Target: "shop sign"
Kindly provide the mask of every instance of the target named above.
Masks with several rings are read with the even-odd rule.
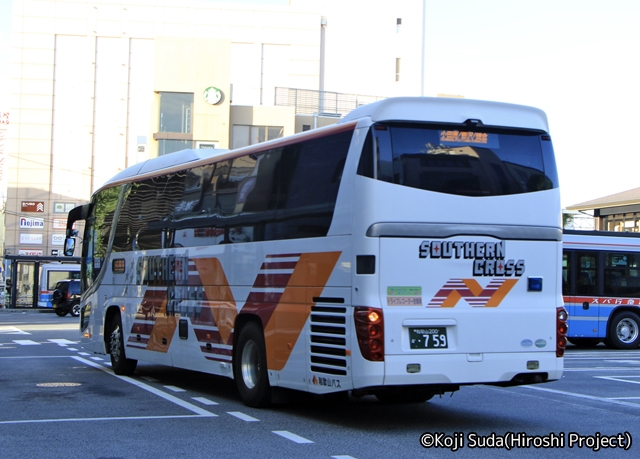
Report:
[[[21,211],[24,212],[31,212],[44,213],[44,202],[40,201],[22,201],[21,204]]]
[[[37,244],[41,245],[43,241],[43,235],[41,234],[29,234],[21,233],[19,236],[20,240],[20,244]]]
[[[22,229],[44,229],[44,219],[38,218],[20,217],[19,228]]]
[[[64,245],[65,237],[65,235],[63,234],[52,234],[51,246],[52,245]]]
[[[31,249],[28,249],[24,250],[19,250],[19,255],[24,256],[42,256],[43,254],[43,250]]]

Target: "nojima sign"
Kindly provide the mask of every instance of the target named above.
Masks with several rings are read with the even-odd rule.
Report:
[[[19,225],[20,229],[40,229],[44,228],[44,219],[34,218],[21,217]]]

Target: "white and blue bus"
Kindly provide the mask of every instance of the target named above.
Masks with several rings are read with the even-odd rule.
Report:
[[[58,263],[54,262],[41,265],[40,269],[38,307],[43,308],[52,308],[53,292],[58,281],[66,279],[80,279],[80,264],[62,263]]]
[[[609,347],[616,349],[636,349],[640,344],[640,234],[628,232],[590,231],[565,230],[563,237],[563,292],[565,304],[569,314],[568,322],[569,328],[567,337],[570,342],[578,346],[591,347],[603,342]]]
[[[131,374],[140,360],[235,378],[243,402],[251,406],[268,405],[274,386],[316,393],[349,392],[354,396],[374,395],[382,400],[422,401],[468,384],[517,385],[557,380],[562,376],[566,326],[560,286],[561,209],[554,153],[545,114],[537,109],[516,105],[459,99],[394,98],[359,107],[336,125],[206,157],[196,150],[187,150],[150,160],[122,171],[94,193],[89,204],[73,209],[68,218],[68,236],[75,221],[85,220],[82,249],[82,346],[110,357],[116,374]],[[73,254],[76,240],[67,238],[66,254]]]

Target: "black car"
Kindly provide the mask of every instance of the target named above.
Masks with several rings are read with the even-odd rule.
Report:
[[[81,295],[80,286],[80,280],[76,279],[66,279],[56,283],[53,295],[52,304],[56,314],[61,317],[67,315],[69,312],[72,316],[76,317],[80,315],[80,299]]]

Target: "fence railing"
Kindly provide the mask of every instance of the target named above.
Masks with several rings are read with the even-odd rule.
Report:
[[[348,94],[326,91],[290,88],[275,87],[275,106],[294,106],[296,114],[306,114],[311,115],[316,114],[322,116],[343,116],[359,106],[387,98],[386,97],[362,95]]]

